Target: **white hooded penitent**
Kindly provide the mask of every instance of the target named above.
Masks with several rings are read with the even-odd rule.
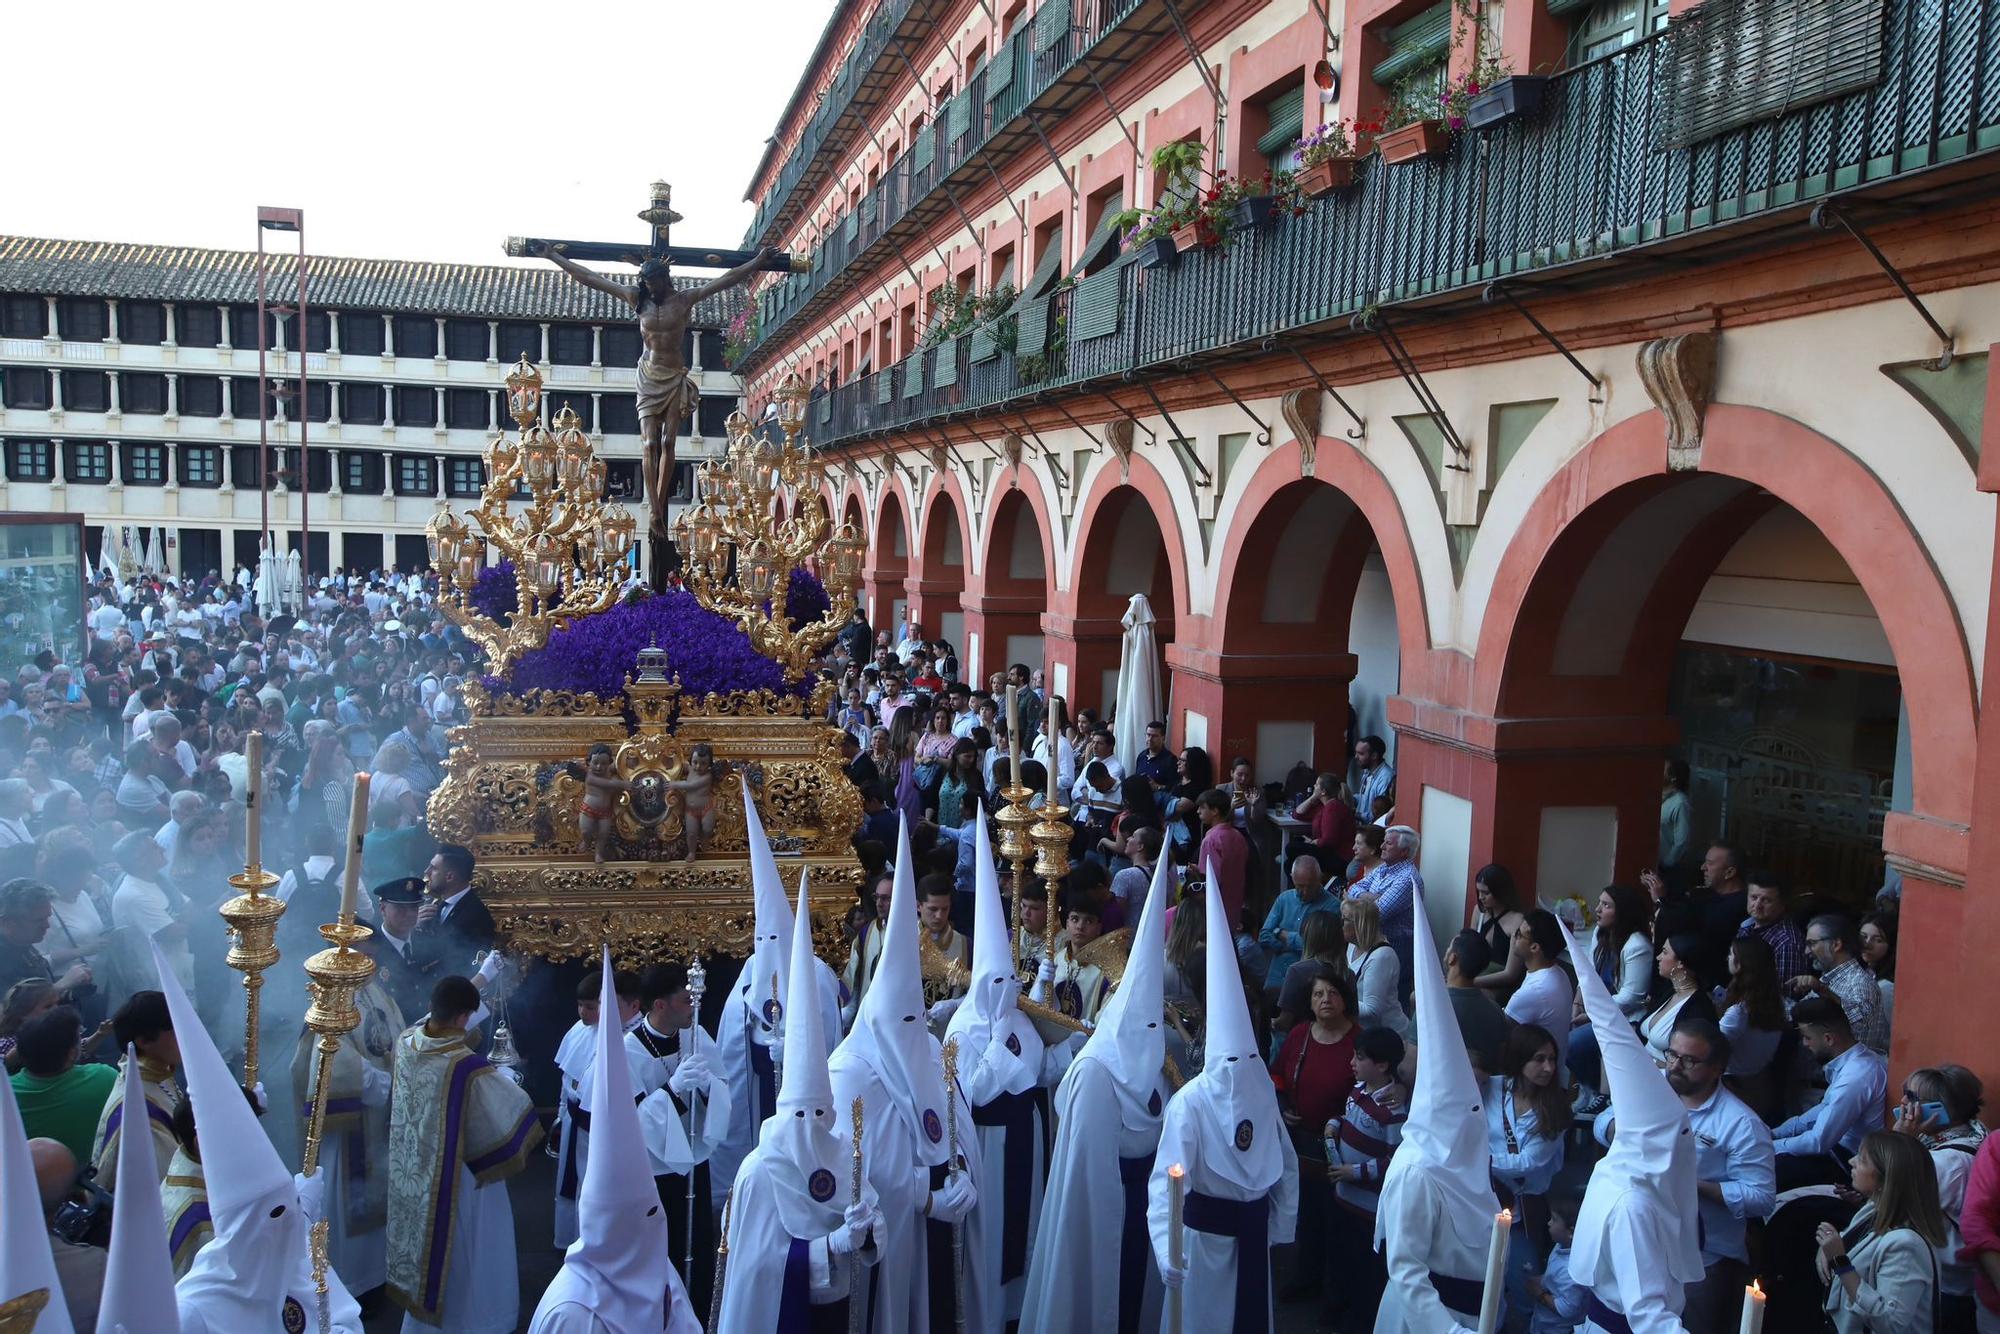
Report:
[[[995,1042],[1006,1047],[1021,1063],[1004,1093],[1021,1093],[1035,1086],[1043,1063],[1044,1045],[1037,1029],[1017,1004],[1020,989],[983,809],[975,817],[975,926],[968,992],[949,1020],[945,1037],[959,1040],[961,1050],[979,1052]]]
[[[118,1189],[114,1196],[112,1233],[97,1330],[99,1334],[178,1334],[180,1326],[175,1301],[175,1278],[160,1190],[160,1174],[151,1135],[122,1135],[119,1142]],[[144,1125],[149,1114],[135,1049],[128,1044],[125,1060],[123,1119],[127,1125]]]
[[[46,1303],[33,1329],[34,1334],[75,1334],[65,1299],[58,1280],[23,1122],[10,1082],[0,1078],[0,1083],[0,1130],[0,1303],[38,1292],[46,1294]]]

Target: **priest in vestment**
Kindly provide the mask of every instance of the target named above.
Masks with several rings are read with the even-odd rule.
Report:
[[[832,1054],[829,1064],[835,1107],[848,1108],[857,1096],[865,1100],[864,1167],[881,1206],[882,1224],[875,1237],[882,1256],[873,1277],[869,1328],[876,1334],[942,1334],[954,1326],[949,1225],[964,1224],[976,1201],[979,1164],[974,1128],[963,1099],[957,1101],[958,1145],[966,1166],[949,1166],[950,1136],[940,1045],[928,1031],[917,940],[919,926],[906,819],[900,826],[892,897],[883,929],[880,966],[859,1007],[853,1029]],[[966,1330],[990,1329],[974,1306],[980,1284],[969,1283]],[[981,1253],[979,1239],[969,1225],[963,1241],[968,1259]],[[941,1247],[942,1265],[933,1259]]]
[[[1494,1218],[1501,1207],[1490,1185],[1487,1125],[1481,1093],[1442,975],[1422,892],[1414,904],[1414,994],[1418,1058],[1410,1108],[1398,1146],[1385,1173],[1376,1218],[1375,1243],[1384,1260],[1388,1281],[1374,1324],[1375,1334],[1453,1334],[1477,1328]]]
[[[880,1252],[876,1239],[881,1220],[873,1189],[863,1180],[860,1200],[853,1199],[851,1109],[836,1107],[823,1056],[818,961],[813,957],[808,886],[802,873],[791,946],[782,1065],[784,1076],[773,1115],[764,1123],[758,1142],[741,1164],[727,1203],[728,1255],[719,1319],[710,1334],[842,1334],[846,1329],[850,1292],[865,1294]],[[871,1149],[867,1108],[863,1105],[863,1159]]]
[[[144,1085],[146,1114],[153,1141],[158,1179],[164,1179],[177,1144],[170,1129],[173,1114],[183,1098],[174,1078],[182,1059],[173,1020],[161,991],[136,991],[113,1016],[114,1037],[121,1048],[134,1046],[138,1054],[137,1070]],[[129,1073],[123,1065],[101,1115],[93,1146],[92,1165],[97,1169],[96,1183],[115,1192],[119,1168],[118,1146],[125,1120],[124,1083]]]
[[[584,1170],[579,1192],[579,1236],[567,1249],[562,1267],[542,1296],[528,1326],[529,1334],[702,1334],[702,1326],[669,1259],[666,1219],[652,1180],[627,1068],[621,1057],[622,1036],[613,1024],[593,1025],[594,1066],[604,1077],[593,1079],[587,1093],[596,1146]],[[608,946],[602,954],[599,982],[601,993],[616,994]]]
[[[1054,1099],[1057,1133],[1021,1315],[1021,1328],[1044,1334],[1132,1334],[1159,1330],[1163,1294],[1147,1228],[1147,1193],[1170,1091],[1164,1075],[1163,983],[1166,904],[1172,863],[1161,857],[1140,914],[1121,982],[1099,1013],[1099,1023],[1062,1078]]]
[[[1001,1324],[1020,1320],[1028,1267],[1042,1210],[1049,1125],[1045,1070],[1050,1063],[1039,1032],[1018,1006],[1020,983],[1010,951],[992,849],[983,810],[974,819],[975,924],[968,989],[946,1025],[945,1039],[957,1042],[957,1070],[977,1131],[984,1186],[972,1214],[983,1251],[968,1264],[992,1297],[985,1307]]]
[[[184,1102],[174,1115],[173,1126],[177,1147],[160,1190],[172,1264],[176,1278],[186,1275],[199,1251],[213,1239],[214,1230],[191,1102]]]
[[[747,785],[744,791],[745,817],[754,899],[753,952],[724,1000],[716,1031],[715,1071],[725,1088],[717,1090],[714,1100],[729,1099],[729,1132],[718,1141],[709,1161],[714,1181],[732,1182],[744,1157],[756,1143],[759,1129],[775,1110],[778,1073],[784,1050],[784,994],[789,976],[792,915],[773,853]],[[823,1041],[841,1034],[840,983],[830,968],[813,955]],[[824,1050],[813,1059],[824,1061]]]
[[[877,917],[864,923],[850,947],[849,956],[839,980],[846,997],[843,1003],[842,1029],[852,1028],[868,989],[873,985],[881,966],[892,906],[908,906],[914,911],[914,889],[910,892],[908,904],[900,901],[893,877],[886,874],[871,889]]]
[[[176,1276],[169,1249],[151,1137],[131,1136],[120,1140],[123,1188],[114,1196],[109,1252],[98,1310],[98,1329],[113,1334],[178,1334],[179,1324],[175,1303]],[[124,1064],[133,1077],[127,1080],[123,1094],[128,1117],[145,1116],[135,1048],[127,1047]]]
[[[730,1108],[726,1090],[712,1071],[713,1040],[700,1028],[687,984],[687,970],[676,963],[650,967],[641,977],[642,1018],[624,1040],[640,1058],[634,1068],[635,1087],[643,1093],[639,1107],[642,1132],[652,1157],[657,1190],[668,1219],[671,1253],[697,1309],[706,1310],[710,1295],[717,1234],[708,1161],[715,1141],[727,1133]]]
[[[1298,1164],[1252,1024],[1228,920],[1212,872],[1206,883],[1206,1040],[1204,1068],[1167,1104],[1148,1190],[1148,1223],[1155,1260],[1165,1284],[1183,1288],[1183,1328],[1208,1334],[1250,1334],[1271,1327],[1270,1247],[1293,1241],[1298,1201]],[[1174,1267],[1170,1212],[1170,1169],[1177,1165],[1185,1171],[1180,1268]]]
[[[154,961],[173,1023],[193,1114],[212,1146],[203,1166],[214,1235],[174,1286],[181,1334],[242,1334],[246,1331],[318,1329],[321,1298],[313,1274],[309,1230],[321,1197],[320,1178],[298,1179],[286,1170],[243,1089],[227,1066],[174,973],[173,965],[155,944]],[[363,1334],[360,1310],[336,1271],[328,1270],[325,1298],[329,1328],[336,1334]]]
[[[455,975],[442,978],[431,991],[429,1016],[397,1038],[390,1120],[387,1267],[390,1298],[405,1311],[404,1334],[440,1328],[451,1334],[512,1334],[518,1320],[518,1264],[506,1178],[518,1173],[543,1136],[531,1100],[518,1085],[471,1049],[467,1025],[482,1004],[471,980]]]
[[[1688,1334],[1681,1320],[1686,1286],[1702,1281],[1706,1272],[1700,1252],[1697,1145],[1683,1105],[1593,969],[1580,969],[1577,986],[1599,1041],[1617,1125],[1610,1149],[1592,1171],[1578,1215],[1571,1247],[1570,1274],[1587,1294],[1583,1329],[1601,1334]],[[1573,958],[1584,957],[1565,925],[1562,933]]]
[[[386,1282],[386,1236],[390,1100],[395,1044],[405,1025],[397,1003],[377,972],[355,995],[362,1023],[355,1031],[342,1035],[334,1058],[319,1163],[325,1178],[330,1260],[352,1292],[366,1293]],[[319,1063],[318,1044],[310,1029],[298,1040],[292,1066],[295,1099],[305,1126],[310,1126]]]

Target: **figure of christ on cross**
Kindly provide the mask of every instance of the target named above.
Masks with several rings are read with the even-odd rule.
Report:
[[[633,284],[613,280],[589,270],[566,256],[566,242],[534,243],[534,247],[577,281],[632,306],[637,313],[643,350],[637,367],[637,414],[644,451],[644,482],[649,511],[649,581],[656,591],[667,587],[669,542],[668,501],[672,488],[676,437],[680,427],[697,405],[699,388],[686,367],[683,354],[690,317],[700,301],[746,282],[778,254],[768,246],[713,280],[686,290],[676,290],[667,258],[655,256],[644,261]]]

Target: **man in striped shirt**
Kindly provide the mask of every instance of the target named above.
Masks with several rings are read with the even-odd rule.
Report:
[[[1383,1259],[1374,1246],[1376,1215],[1382,1180],[1401,1137],[1409,1093],[1396,1079],[1405,1053],[1404,1041],[1387,1028],[1371,1028],[1356,1038],[1353,1063],[1356,1080],[1343,1115],[1328,1121],[1325,1132],[1329,1179],[1334,1183],[1338,1208],[1331,1221],[1335,1236],[1333,1252],[1344,1259],[1350,1277],[1330,1299],[1321,1323],[1364,1328],[1372,1326],[1387,1278]]]

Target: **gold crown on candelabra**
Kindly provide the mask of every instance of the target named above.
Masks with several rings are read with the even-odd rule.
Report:
[[[852,615],[865,542],[849,523],[835,530],[820,495],[826,468],[801,432],[808,389],[802,377],[793,372],[778,388],[775,423],[783,435],[754,431],[743,413],[732,414],[726,425],[729,444],[725,455],[696,469],[697,499],[675,522],[676,542],[684,558],[686,584],[703,606],[737,622],[759,652],[782,665],[787,681],[799,681]],[[817,621],[793,627],[785,607],[793,570],[811,567],[825,586],[831,606]],[[786,518],[777,519],[777,499],[785,489],[793,494]]]
[[[543,376],[524,356],[506,378],[509,412],[518,426],[515,437],[501,431],[485,448],[485,476],[480,502],[462,517],[447,507],[440,510],[427,526],[431,560],[440,577],[439,602],[446,614],[486,651],[490,671],[502,672],[521,654],[543,646],[555,629],[614,604],[623,580],[637,522],[624,506],[604,500],[605,461],[597,456],[575,413],[565,404],[549,428],[542,425]],[[513,562],[517,602],[506,625],[477,610],[470,598],[482,568],[501,561]],[[518,492],[525,492],[525,510],[509,512]]]

